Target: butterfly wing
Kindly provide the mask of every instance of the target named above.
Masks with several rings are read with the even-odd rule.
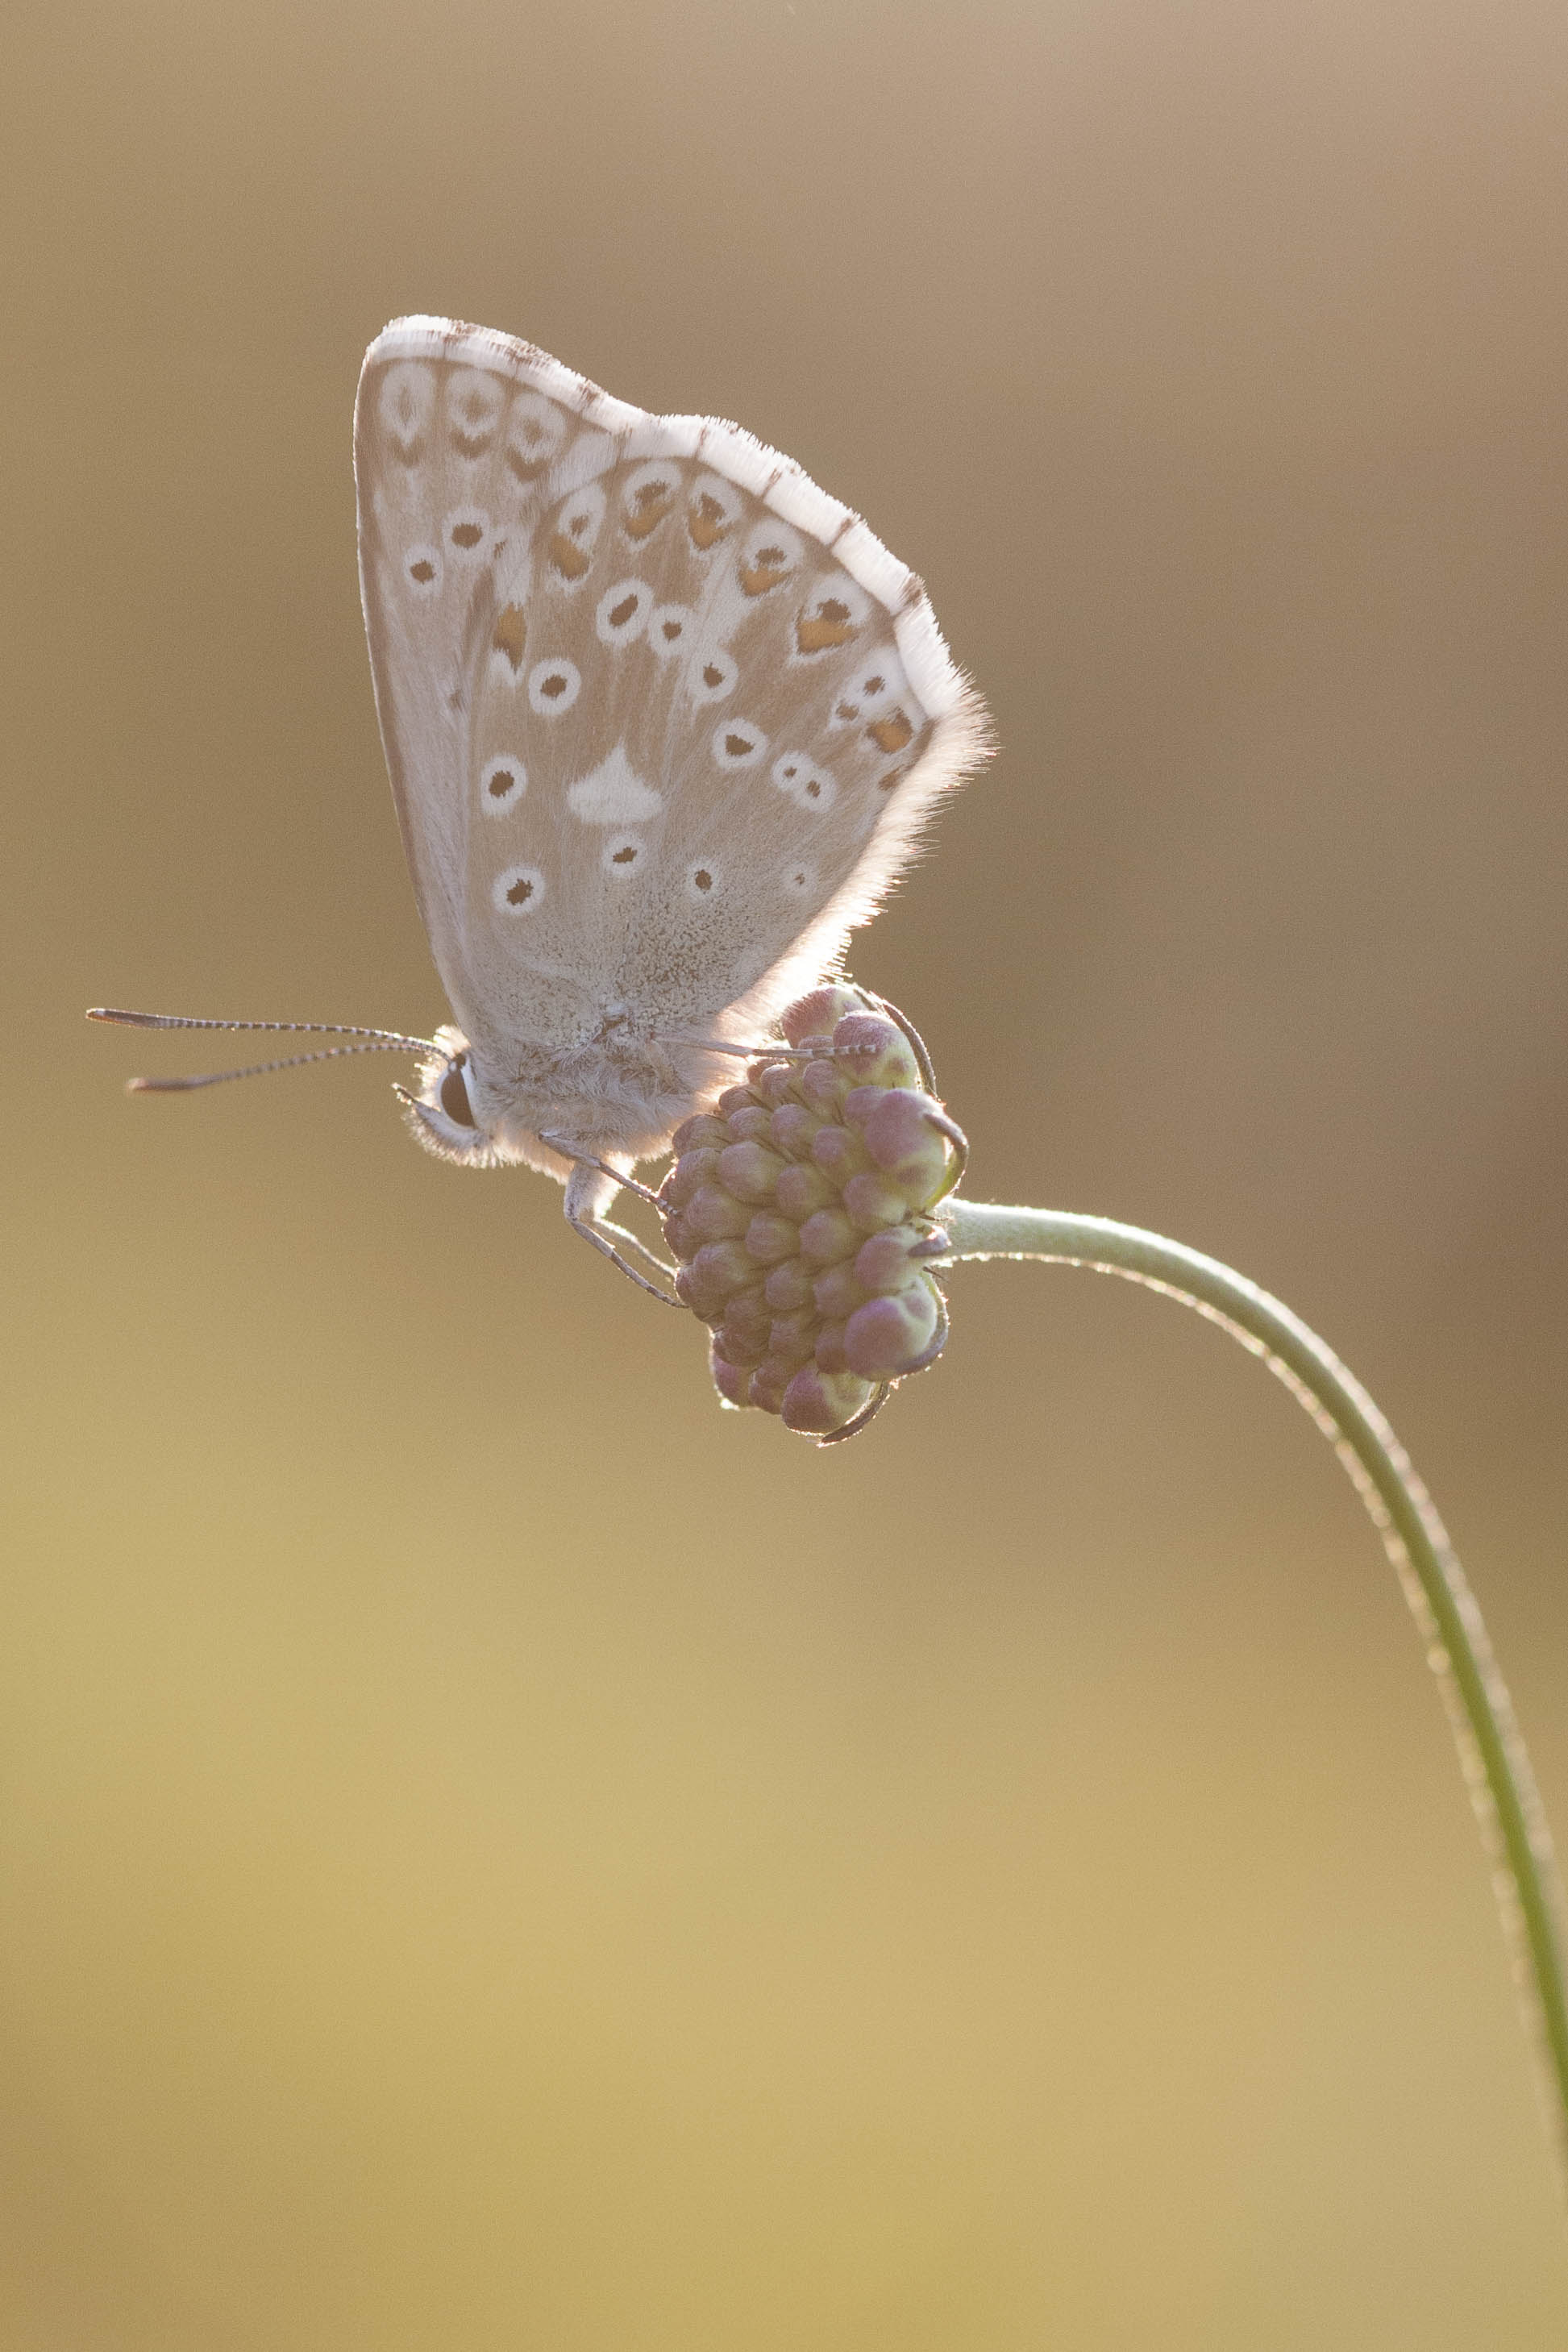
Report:
[[[413,882],[443,982],[467,1034],[558,1048],[582,1041],[614,1007],[647,1034],[672,1039],[765,1020],[831,965],[915,850],[927,812],[983,750],[983,715],[947,653],[920,583],[800,468],[735,426],[710,419],[650,416],[609,396],[528,345],[446,321],[413,318],[389,326],[367,353],[355,419],[361,580],[378,709]]]

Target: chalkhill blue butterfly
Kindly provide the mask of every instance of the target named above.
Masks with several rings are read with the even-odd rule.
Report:
[[[527,342],[446,320],[394,320],[369,348],[361,375],[354,433],[361,581],[377,710],[415,896],[455,1022],[429,1039],[330,1024],[208,1022],[101,1011],[95,1016],[155,1027],[313,1029],[353,1041],[290,1062],[380,1049],[423,1056],[416,1087],[401,1093],[417,1136],[436,1153],[470,1166],[524,1162],[565,1182],[568,1220],[648,1288],[628,1258],[650,1254],[605,1215],[616,1186],[716,1098],[789,1003],[840,971],[846,942],[914,855],[933,806],[983,755],[986,720],[977,696],[951,660],[922,585],[852,512],[739,426],[706,417],[653,415],[614,398]],[[224,1074],[137,1082],[160,1090],[215,1083]]]

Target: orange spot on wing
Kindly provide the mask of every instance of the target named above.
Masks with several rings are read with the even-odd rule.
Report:
[[[691,510],[688,520],[688,526],[693,541],[701,551],[710,549],[728,528],[721,503],[709,493],[704,493],[699,496]]]
[[[900,709],[872,724],[866,732],[883,752],[891,754],[904,750],[913,739],[915,730],[904,713]]]
[[[768,547],[760,550],[752,564],[742,566],[739,575],[744,593],[750,598],[768,593],[785,577],[789,567],[788,559],[780,549]]]
[[[520,668],[526,640],[526,620],[523,609],[516,604],[507,604],[498,615],[493,635],[493,648],[505,655],[514,672]]]
[[[590,568],[591,557],[567,535],[557,531],[551,538],[549,550],[549,560],[553,569],[567,579],[573,580],[580,579]]]
[[[848,607],[837,600],[826,599],[811,613],[802,614],[797,625],[797,644],[800,654],[811,654],[845,645],[855,633],[855,626]]]
[[[665,518],[674,505],[674,490],[657,484],[646,484],[637,492],[632,509],[624,518],[624,527],[629,536],[636,540],[645,539]]]

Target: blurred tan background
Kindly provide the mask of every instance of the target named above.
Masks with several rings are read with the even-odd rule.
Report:
[[[946,1360],[842,1453],[716,1411],[698,1343],[571,1241],[546,1181],[443,1169],[403,1137],[378,1061],[179,1101],[123,1101],[129,1070],[211,1066],[200,1049],[84,1028],[86,1003],[424,1025],[444,1016],[407,887],[376,736],[357,604],[348,428],[360,352],[388,315],[429,308],[523,332],[644,405],[732,415],[797,456],[918,568],[1004,747],[853,963],[918,1020],[976,1148],[972,1192],[1118,1213],[1220,1254],[1294,1303],[1369,1381],[1433,1484],[1487,1607],[1560,1828],[1568,1829],[1564,933],[1568,17],[1545,0],[728,5],[181,5],[30,9],[6,35],[5,730],[10,1106],[4,1709],[1,2342],[14,2352],[1427,2352],[1563,2343],[1568,2267],[1485,1874],[1440,1711],[1382,1553],[1322,1440],[1256,1364],[1163,1302],[1062,1270],[962,1271]]]

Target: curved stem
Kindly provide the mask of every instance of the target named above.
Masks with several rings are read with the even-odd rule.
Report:
[[[1447,1705],[1466,1780],[1489,1855],[1526,2030],[1540,2063],[1544,2111],[1559,2163],[1568,2179],[1568,2008],[1563,1981],[1564,1905],[1552,1843],[1535,1778],[1480,1614],[1445,1528],[1403,1448],[1368,1393],[1320,1339],[1281,1302],[1218,1261],[1150,1232],[1092,1216],[948,1199],[941,1210],[955,1259],[1016,1258],[1080,1265],[1124,1276],[1189,1305],[1261,1357],[1329,1436],[1378,1530],[1397,1572]]]

